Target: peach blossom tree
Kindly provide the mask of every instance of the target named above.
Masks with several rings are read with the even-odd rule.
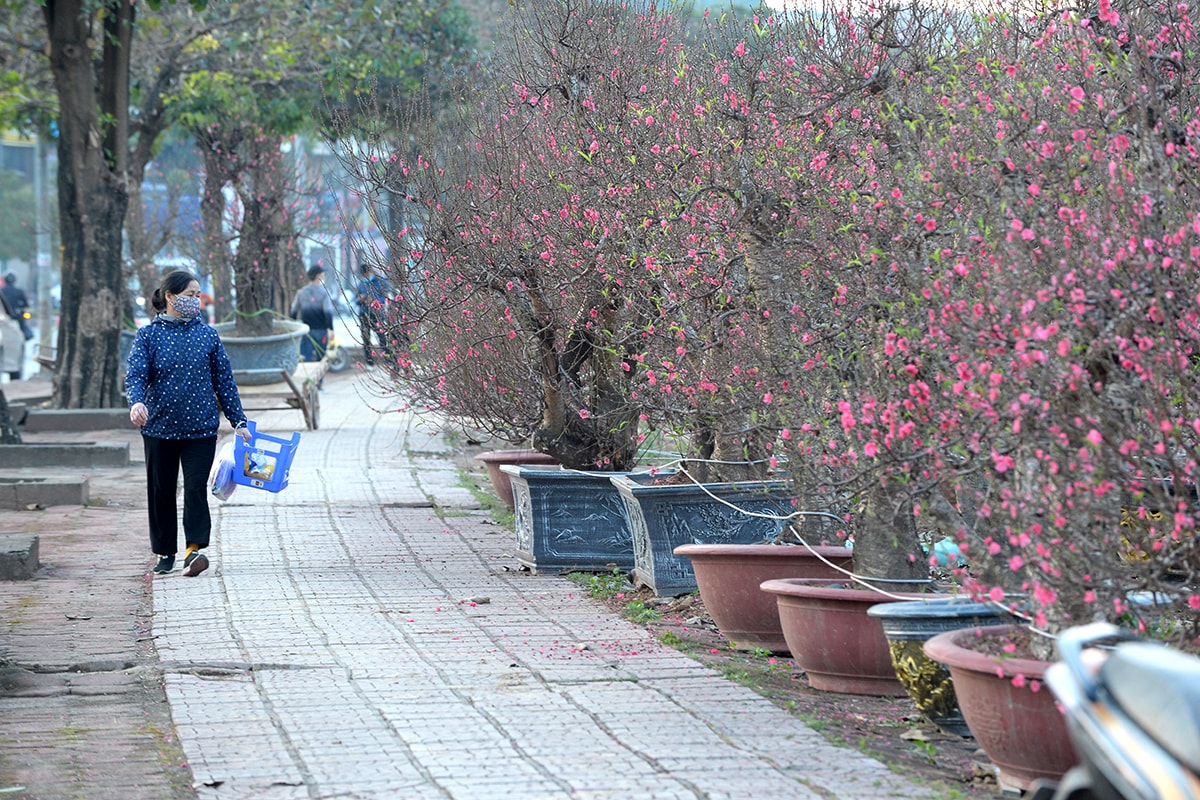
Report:
[[[1191,588],[1196,574],[1195,497],[1198,434],[1196,356],[1200,298],[1196,291],[1200,219],[1196,215],[1196,105],[1192,12],[1185,4],[1105,3],[1092,16],[1054,10],[1030,19],[996,16],[964,43],[953,66],[897,76],[895,114],[903,123],[903,151],[892,180],[858,209],[877,233],[872,257],[891,269],[898,292],[886,305],[885,324],[866,327],[860,345],[877,367],[870,381],[838,404],[839,431],[858,463],[889,465],[905,478],[901,497],[960,536],[978,592],[999,602],[1018,592],[1037,627],[1051,632],[1100,617],[1128,618],[1132,593],[1148,589],[1170,604],[1174,630],[1194,637],[1200,598]]]

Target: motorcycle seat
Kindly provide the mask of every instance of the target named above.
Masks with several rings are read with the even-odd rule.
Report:
[[[1145,642],[1132,642],[1119,645],[1105,661],[1100,672],[1100,681],[1120,708],[1140,727],[1169,753],[1193,772],[1200,774],[1200,659],[1162,645]]]

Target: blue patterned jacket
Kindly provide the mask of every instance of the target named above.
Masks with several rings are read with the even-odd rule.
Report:
[[[149,324],[138,330],[129,355],[125,386],[128,404],[145,403],[150,417],[142,429],[143,435],[166,439],[194,439],[216,436],[219,428],[219,413],[223,410],[233,428],[245,426],[246,419],[229,359],[216,331],[199,317],[187,320],[160,314]]]

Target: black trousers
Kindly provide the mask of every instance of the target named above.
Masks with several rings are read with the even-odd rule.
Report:
[[[186,543],[207,547],[210,540],[211,520],[208,502],[208,477],[215,455],[217,437],[177,440],[156,438],[143,435],[147,477],[149,530],[152,550],[156,555],[174,555],[178,550],[178,524],[177,495],[179,471],[182,466],[184,489],[183,523]]]
[[[364,361],[369,366],[374,364],[374,357],[376,353],[381,354],[386,344],[382,332],[378,330],[379,318],[374,312],[364,312],[359,315],[360,336],[364,354]],[[375,351],[373,343],[376,339],[380,342],[379,351]]]

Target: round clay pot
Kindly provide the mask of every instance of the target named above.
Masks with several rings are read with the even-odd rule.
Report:
[[[880,603],[921,599],[921,593],[888,591],[888,595],[865,588],[849,588],[842,584],[833,584],[827,579],[771,579],[761,584],[761,590],[775,596],[782,630],[793,659],[805,672],[811,686],[824,691],[881,696],[900,696],[906,693],[893,668],[888,643],[879,620],[866,614],[869,608]]]
[[[476,460],[483,462],[494,490],[503,503],[511,510],[515,507],[510,477],[499,469],[503,465],[554,467],[560,465],[558,461],[549,455],[532,450],[511,449],[482,453],[475,456]]]
[[[999,625],[948,631],[935,636],[925,643],[924,650],[929,658],[948,666],[962,715],[979,745],[998,768],[1001,786],[1025,791],[1037,777],[1056,781],[1078,761],[1064,719],[1049,688],[1044,683],[1045,672],[1051,663],[1006,655],[1002,656],[980,652],[980,645],[991,643],[991,650],[999,652],[1003,638],[1022,629],[1017,625]]]
[[[852,563],[852,549],[836,546],[815,546],[810,549],[802,545],[749,544],[714,544],[695,543],[676,546],[674,553],[690,559],[704,606],[731,647],[738,650],[766,650],[785,653],[789,650],[781,628],[776,597],[759,589],[768,580],[790,578],[820,578],[837,581],[842,575],[836,567],[850,570]]]

